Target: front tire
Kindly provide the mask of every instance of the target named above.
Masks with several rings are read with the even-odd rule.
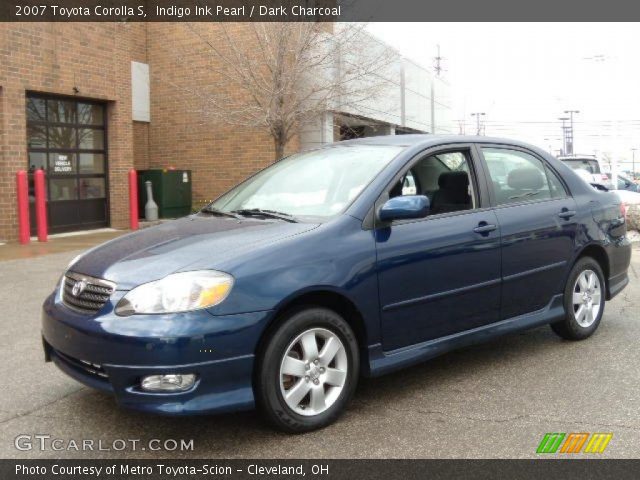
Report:
[[[336,420],[345,408],[355,390],[359,373],[359,363],[358,346],[355,335],[347,322],[335,312],[324,308],[308,307],[290,313],[268,337],[266,347],[258,359],[255,393],[259,409],[274,426],[287,432],[300,433],[325,427]]]
[[[564,302],[566,317],[562,321],[551,324],[552,330],[561,337],[568,340],[580,340],[585,339],[592,335],[598,327],[604,311],[606,290],[603,273],[597,261],[590,257],[584,257],[578,261],[571,271],[564,292]]]

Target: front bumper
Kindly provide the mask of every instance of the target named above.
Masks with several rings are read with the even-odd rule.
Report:
[[[255,348],[272,312],[266,311],[224,316],[213,316],[206,310],[169,315],[140,315],[119,318],[112,310],[124,292],[117,292],[98,314],[91,316],[75,312],[62,303],[56,292],[44,302],[42,316],[42,331],[45,357],[53,362],[68,375],[87,386],[113,394],[119,405],[145,411],[164,414],[200,414],[249,409],[254,407],[252,380]],[[139,386],[142,376],[157,374],[176,374],[196,373],[197,379],[193,387],[185,392],[167,393],[153,393],[142,391]]]

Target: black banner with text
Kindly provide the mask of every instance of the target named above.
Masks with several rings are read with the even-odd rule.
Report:
[[[183,0],[1,0],[0,5],[0,21],[34,22],[119,21],[125,22],[154,21],[165,22],[188,21],[219,22],[224,21],[237,22],[258,21],[281,22],[291,21],[392,22],[415,21],[640,21],[640,3],[626,0],[610,0],[606,2],[591,0],[567,0],[560,2],[553,0],[540,0],[533,2],[526,0],[400,0]]]
[[[564,480],[602,478],[635,479],[640,468],[640,461],[630,460],[308,460],[204,460],[103,460],[0,460],[0,477],[4,480],[49,480],[53,479],[76,480],[100,479],[105,480],[136,479],[238,479],[300,479],[353,480],[357,479],[380,480],[427,478],[435,480],[478,479],[494,480],[498,478],[521,479],[560,478]]]

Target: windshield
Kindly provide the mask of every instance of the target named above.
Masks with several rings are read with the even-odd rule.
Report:
[[[296,216],[328,217],[341,213],[374,178],[404,147],[398,146],[356,145],[349,146],[345,145],[311,151],[290,156],[265,169],[217,199],[208,207],[224,212],[239,212],[256,209]]]
[[[562,161],[573,169],[575,170],[579,169],[583,169],[587,171],[592,174],[597,174],[601,173],[599,165],[597,160],[591,159],[563,159]]]

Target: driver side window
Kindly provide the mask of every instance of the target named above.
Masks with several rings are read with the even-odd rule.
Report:
[[[389,197],[412,195],[424,195],[430,200],[430,215],[434,215],[466,210],[476,208],[477,202],[473,186],[472,173],[469,157],[467,151],[449,151],[430,155],[415,162],[410,168],[389,191]]]

